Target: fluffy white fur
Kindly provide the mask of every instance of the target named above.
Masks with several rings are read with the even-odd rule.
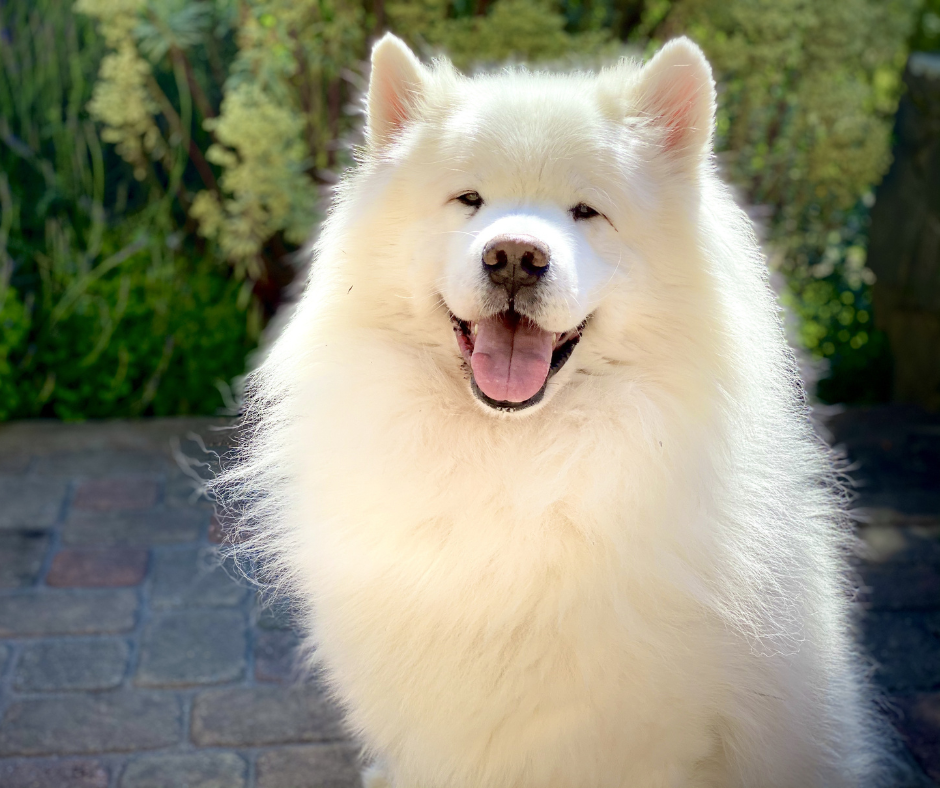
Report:
[[[374,49],[367,147],[342,184],[321,234],[304,297],[250,382],[240,459],[213,483],[213,491],[238,512],[243,543],[302,605],[313,654],[360,741],[377,763],[368,784],[412,788],[833,788],[876,784],[881,748],[852,642],[844,558],[848,537],[828,454],[814,437],[753,230],[716,174],[710,152],[715,92],[708,63],[689,40],[672,41],[645,67],[626,62],[599,74],[557,75],[516,70],[466,79],[444,61],[425,68],[397,38],[386,37]],[[570,360],[551,381],[540,406],[506,415],[473,398],[448,313],[474,320],[481,309],[479,246],[502,227],[538,235],[552,246],[553,278],[538,322],[560,333],[592,315]],[[575,223],[568,209],[587,202],[604,216]],[[453,199],[471,189],[486,202],[476,213]]]

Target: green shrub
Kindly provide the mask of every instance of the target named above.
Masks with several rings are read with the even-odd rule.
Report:
[[[257,309],[241,292],[241,285],[211,246],[199,245],[184,230],[185,217],[167,194],[169,184],[136,180],[132,169],[99,141],[99,133],[86,111],[104,49],[88,19],[69,13],[69,5],[55,0],[0,5],[0,27],[10,39],[0,49],[0,287],[0,419],[51,415],[68,419],[146,414],[213,413],[224,403],[216,384],[240,374],[258,328]]]
[[[26,343],[30,327],[28,311],[20,299],[16,290],[0,282],[0,422],[18,414],[20,407],[20,397],[21,391],[17,381],[14,364]]]
[[[443,50],[458,67],[465,68],[508,61],[525,62],[563,59],[574,55],[579,59],[617,54],[617,43],[610,28],[611,10],[602,4],[589,7],[577,2],[557,3],[550,0],[500,0],[487,4],[487,13],[480,13],[480,4],[442,0],[400,1],[388,3],[387,13],[390,27],[420,50]]]
[[[865,198],[848,211],[837,213],[830,222],[834,225],[822,238],[810,233],[795,234],[786,247],[791,259],[777,259],[777,266],[788,275],[789,287],[783,294],[783,301],[797,319],[799,344],[817,358],[826,360],[829,372],[818,384],[818,395],[824,402],[885,402],[890,396],[891,375],[889,350],[886,335],[874,328],[871,285],[875,279],[865,265],[868,237],[870,198]]]
[[[701,44],[714,65],[721,89],[716,141],[727,176],[741,187],[745,202],[763,207],[768,217],[765,228],[773,262],[789,284],[783,299],[799,320],[798,339],[814,357],[828,361],[830,377],[820,382],[818,394],[828,401],[869,401],[888,397],[884,371],[888,363],[885,336],[872,329],[870,288],[875,278],[865,266],[868,218],[872,192],[889,165],[891,126],[901,87],[900,79],[921,0],[858,0],[809,4],[802,0],[675,0],[655,34],[662,36],[685,31]]]
[[[924,0],[911,43],[911,51],[940,51],[940,0]]]
[[[21,403],[21,415],[52,415],[64,419],[215,412],[223,403],[217,384],[241,372],[250,344],[244,310],[238,307],[239,284],[212,259],[197,259],[166,249],[165,238],[141,238],[129,248],[134,250],[109,271],[82,284],[80,297],[68,306],[68,290],[33,337],[36,347],[21,366],[21,381],[26,391],[42,393],[31,403]],[[105,236],[103,255],[120,245]]]

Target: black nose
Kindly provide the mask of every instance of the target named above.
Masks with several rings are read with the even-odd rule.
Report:
[[[482,259],[484,269],[493,283],[505,287],[512,297],[520,288],[535,285],[541,277],[549,270],[550,254],[548,247],[536,238],[528,235],[500,235],[490,240],[484,249]]]

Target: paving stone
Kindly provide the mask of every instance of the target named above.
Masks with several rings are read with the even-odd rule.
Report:
[[[214,512],[211,518],[207,536],[210,543],[215,544],[222,544],[226,539],[226,533],[221,519],[218,514]]]
[[[909,515],[928,515],[940,511],[940,490],[908,488],[901,490],[878,491],[869,487],[861,487],[853,491],[859,496],[854,503],[861,508],[889,508]],[[858,474],[851,474],[857,478]]]
[[[14,673],[14,686],[17,690],[27,692],[66,690],[93,690],[114,688],[120,684],[125,674],[129,652],[128,642],[120,639],[108,638],[81,641],[70,638],[25,644],[21,652]]]
[[[844,444],[854,467],[853,476],[866,482],[858,489],[862,499],[880,501],[879,505],[910,513],[938,513],[937,469],[940,465],[940,418],[911,406],[893,404],[869,408],[848,408],[827,420],[827,426],[833,434],[834,442]],[[917,504],[929,504],[928,497],[933,497],[932,509]]]
[[[905,562],[940,564],[940,516],[908,515],[887,509],[877,509],[858,513],[863,522],[857,532],[864,544],[866,556],[872,563]]]
[[[137,758],[129,763],[121,777],[120,788],[242,788],[246,785],[247,763],[235,753],[213,751],[166,755],[148,755]]]
[[[44,589],[40,592],[0,596],[0,637],[32,635],[79,634],[105,634],[122,632],[134,628],[139,600],[135,590],[72,590]]]
[[[940,517],[937,513],[919,514],[914,514],[890,508],[865,508],[853,507],[853,516],[860,524],[861,528],[904,528],[925,529],[933,533],[940,525]]]
[[[215,548],[192,548],[155,550],[151,603],[154,608],[201,607],[229,607],[239,605],[248,595],[247,584],[238,577],[236,570],[231,564],[222,565]]]
[[[195,698],[192,715],[191,736],[194,743],[201,746],[251,746],[340,740],[344,736],[338,711],[328,702],[319,688],[311,685],[292,687],[276,685],[263,685],[251,687],[230,687],[204,691]]]
[[[146,627],[142,640],[140,663],[134,682],[141,686],[163,687],[218,683],[234,680],[244,675],[247,638],[244,616],[241,612],[225,610],[197,609],[162,614]]]
[[[859,599],[863,606],[871,610],[923,610],[940,609],[940,567],[926,563],[890,562],[883,564],[865,564],[860,567],[860,574],[864,584],[859,595]]]
[[[32,476],[28,477],[5,475],[0,477],[0,501],[4,502],[0,510],[0,529],[37,529],[48,528],[57,522],[67,490],[67,480],[44,478]]]
[[[5,674],[7,665],[12,654],[12,650],[10,646],[1,642],[0,643],[0,679]]]
[[[86,448],[81,450],[50,453],[36,458],[31,466],[31,473],[40,475],[84,478],[119,475],[163,473],[169,466],[169,457],[158,452],[101,448]]]
[[[167,506],[188,508],[193,507],[205,509],[211,511],[213,507],[212,502],[207,499],[203,492],[204,481],[200,478],[195,478],[183,472],[174,472],[167,477],[164,493],[164,499]]]
[[[213,512],[209,527],[208,536],[209,541],[214,544],[238,544],[245,541],[245,535],[236,530],[236,522],[232,515],[224,514],[213,507]]]
[[[38,578],[50,541],[47,533],[36,530],[20,530],[18,531],[0,531],[0,588],[22,587],[34,584]]]
[[[272,599],[267,599],[260,595],[255,596],[253,619],[257,626],[263,629],[280,629],[289,630],[294,628],[294,614],[290,600],[284,597],[279,597]]]
[[[139,548],[115,547],[117,548],[69,548],[61,550],[55,555],[46,579],[47,585],[61,587],[124,587],[137,585],[142,582],[146,572],[148,556],[147,550]]]
[[[891,700],[901,713],[895,715],[895,723],[915,758],[929,777],[940,783],[940,693],[924,693],[903,697],[896,697]]]
[[[180,700],[172,694],[120,690],[106,693],[70,694],[65,696],[15,701],[8,707],[0,725],[0,755],[86,754],[154,749],[172,746],[180,742],[183,731]]]
[[[257,788],[361,788],[357,752],[348,745],[316,745],[306,745],[269,750],[262,753],[258,758],[256,769]]]
[[[208,512],[194,509],[156,509],[137,512],[72,512],[62,527],[62,540],[65,545],[88,546],[141,546],[193,542],[199,538],[208,519]]]
[[[903,693],[940,687],[940,640],[930,632],[931,621],[934,615],[914,612],[869,612],[862,621],[862,630],[865,644],[868,651],[877,663],[875,679],[886,691],[893,693]]]
[[[148,509],[155,505],[158,497],[158,484],[155,478],[143,476],[118,476],[84,481],[76,489],[71,505],[75,510],[97,511],[133,510]]]
[[[4,451],[0,450],[0,474],[8,475],[25,473],[29,468],[32,462],[33,458],[32,454],[27,451]]]
[[[9,763],[0,763],[0,785],[4,788],[109,788],[109,771],[105,764],[97,760],[81,759],[43,759]]]
[[[58,452],[84,451],[103,449],[114,451],[153,451],[171,447],[171,439],[177,438],[185,446],[198,437],[209,447],[229,435],[232,419],[222,417],[185,416],[124,420],[120,419],[79,422],[63,422],[50,419],[35,419],[6,423],[0,429],[0,450],[27,450],[40,456]]]
[[[937,788],[938,784],[928,777],[907,746],[901,746],[897,756],[900,762],[898,773],[890,784],[890,788]]]
[[[285,630],[260,631],[256,637],[254,653],[255,661],[255,677],[257,681],[268,682],[290,682],[297,678],[296,656],[299,639],[293,631]]]

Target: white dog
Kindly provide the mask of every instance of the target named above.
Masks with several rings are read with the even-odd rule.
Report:
[[[627,62],[598,74],[558,75],[517,70],[467,79],[445,62],[424,67],[400,40],[387,35],[374,48],[366,147],[343,183],[321,235],[304,297],[250,383],[240,461],[213,484],[220,499],[240,505],[242,536],[301,602],[315,656],[356,735],[375,761],[366,784],[413,788],[823,788],[877,784],[882,740],[852,642],[844,558],[849,539],[826,449],[814,438],[753,229],[715,173],[711,145],[716,94],[709,66],[698,48],[685,38],[668,43],[644,68]]]

